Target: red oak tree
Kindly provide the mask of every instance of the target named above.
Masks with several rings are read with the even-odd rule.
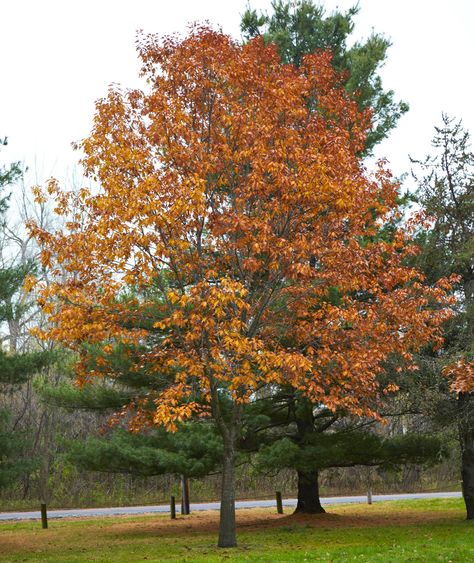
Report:
[[[332,410],[341,407],[353,413],[377,415],[369,406],[382,391],[378,381],[385,360],[394,353],[409,358],[409,351],[439,337],[439,326],[447,312],[431,305],[445,302],[444,286],[426,287],[419,272],[404,265],[404,257],[414,249],[406,235],[398,231],[389,241],[377,236],[381,226],[395,216],[397,188],[382,165],[369,177],[359,157],[370,122],[370,114],[360,112],[345,92],[326,52],[307,56],[300,68],[281,64],[275,48],[256,39],[243,46],[206,27],[194,27],[186,38],[143,36],[137,41],[147,87],[140,91],[111,88],[106,98],[98,100],[92,134],[80,144],[86,175],[100,187],[67,194],[52,180],[47,189],[57,204],[57,212],[70,218],[64,231],[47,232],[31,227],[42,246],[45,265],[53,258],[68,275],[41,289],[41,300],[52,321],[46,335],[79,352],[78,378],[83,384],[98,374],[87,368],[87,343],[107,348],[118,342],[145,343],[151,329],[128,321],[154,311],[153,329],[161,334],[142,348],[152,377],[159,373],[168,383],[165,389],[150,395],[146,405],[136,402],[131,425],[164,424],[172,431],[177,421],[200,415],[213,416],[223,438],[224,448],[219,546],[235,546],[234,460],[243,407],[265,386],[288,384]],[[152,287],[159,296],[151,306],[145,297],[121,298],[125,287]],[[327,296],[337,290],[337,302]]]

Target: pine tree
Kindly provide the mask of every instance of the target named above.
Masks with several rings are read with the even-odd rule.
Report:
[[[4,409],[0,411],[0,487],[8,485],[18,476],[27,472],[34,466],[34,461],[25,457],[27,440],[23,433],[14,429],[15,425],[12,421],[11,413]],[[17,348],[17,342],[8,337],[9,347],[0,347],[0,393],[5,394],[13,392],[15,388],[24,383],[50,361],[50,354],[42,352],[18,353]],[[34,271],[34,263],[14,264],[8,267],[0,268],[0,324],[7,325],[10,321],[18,319],[30,309],[31,303],[20,303],[15,300],[23,284],[25,277]],[[4,191],[21,177],[21,168],[19,163],[13,163],[8,166],[0,166],[0,228],[4,230],[6,223],[6,214],[10,195]],[[6,138],[0,141],[0,146],[4,146],[8,143]]]
[[[218,468],[222,455],[222,441],[211,424],[187,423],[180,426],[176,433],[171,433],[162,428],[152,428],[149,432],[131,433],[124,429],[115,429],[105,437],[91,437],[84,441],[77,441],[71,444],[69,450],[69,459],[84,469],[103,472],[124,473],[141,476],[151,476],[167,474],[182,475],[187,478],[204,477]]]
[[[248,407],[246,414],[247,431],[241,445],[242,450],[257,452],[258,468],[264,471],[270,469],[294,469],[298,476],[298,492],[296,512],[312,514],[325,512],[320,500],[318,479],[320,471],[328,468],[362,466],[389,468],[410,464],[430,465],[439,461],[445,453],[441,440],[435,435],[409,433],[392,435],[373,419],[353,416],[341,410],[334,412],[321,405],[316,406],[301,394],[295,393],[290,389],[282,389],[267,399],[261,399]],[[389,421],[396,414],[392,404],[392,409],[382,413]]]
[[[115,419],[115,423],[106,432],[102,430],[95,436],[68,442],[66,455],[70,461],[85,470],[113,473],[126,473],[137,476],[148,476],[172,474],[181,476],[184,513],[189,513],[188,479],[202,477],[219,469],[222,453],[222,441],[212,421],[206,419],[178,425],[175,433],[153,424],[152,417],[154,405],[151,401],[149,405],[150,419],[145,423],[146,429],[128,430],[126,415],[123,420]],[[145,361],[136,370],[136,361],[148,349],[163,338],[162,331],[153,326],[160,304],[151,287],[143,293],[132,287],[128,294],[122,296],[122,304],[130,302],[130,316],[127,325],[137,330],[145,328],[151,333],[139,346],[116,344],[104,349],[84,343],[83,347],[87,354],[87,369],[101,376],[100,382],[82,387],[75,386],[66,381],[59,385],[52,385],[45,381],[38,383],[37,390],[44,401],[57,408],[83,410],[111,415],[115,412],[123,412],[137,404],[141,404],[144,408],[150,394],[167,388],[168,380],[165,375],[154,369]],[[134,306],[131,301],[135,300],[150,300],[146,311],[142,310],[139,316],[134,315]],[[155,306],[150,305],[156,297]]]
[[[470,146],[470,133],[462,127],[462,123],[443,114],[441,127],[435,127],[435,135],[432,142],[433,153],[422,160],[411,160],[416,167],[414,177],[418,184],[418,201],[429,220],[428,227],[419,232],[418,241],[422,249],[417,261],[429,280],[433,282],[444,276],[455,274],[460,278],[453,291],[457,301],[457,314],[446,326],[444,347],[438,354],[428,349],[420,361],[421,367],[428,373],[434,369],[439,375],[437,383],[439,402],[434,408],[429,404],[428,409],[441,424],[457,423],[462,456],[462,484],[468,519],[474,519],[474,153]],[[441,377],[441,371],[449,378]]]

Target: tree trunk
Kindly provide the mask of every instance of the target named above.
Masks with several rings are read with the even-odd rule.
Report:
[[[318,471],[317,470],[310,472],[306,472],[298,471],[298,494],[297,505],[294,513],[316,514],[325,513],[325,509],[321,506],[319,494]]]
[[[224,455],[222,473],[220,517],[218,547],[237,547],[236,533],[235,510],[235,438],[231,432],[224,442]]]
[[[462,489],[465,503],[468,520],[474,520],[474,417],[473,398],[472,393],[460,393],[459,398],[460,415],[459,422],[459,434],[461,449],[461,457]]]
[[[237,546],[236,533],[235,508],[235,464],[237,439],[240,434],[240,428],[243,404],[234,402],[229,410],[226,411],[227,416],[223,416],[218,386],[215,380],[211,378],[211,393],[212,399],[211,404],[212,412],[214,416],[222,438],[224,449],[223,453],[219,529],[218,547],[228,548]]]

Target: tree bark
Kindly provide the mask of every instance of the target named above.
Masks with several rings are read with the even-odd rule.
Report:
[[[298,471],[298,492],[297,505],[294,513],[314,514],[325,513],[325,511],[320,502],[318,476],[318,471],[317,470],[310,472],[306,472]]]
[[[236,449],[237,439],[240,435],[240,431],[242,411],[242,404],[234,402],[227,413],[227,416],[222,412],[218,388],[216,381],[211,378],[211,406],[212,412],[223,440],[223,450],[220,513],[218,547],[237,547],[235,512],[235,469]]]
[[[467,519],[474,520],[474,422],[473,393],[461,393],[458,398],[460,410],[459,425],[459,434],[461,449],[462,492],[466,507]]]
[[[224,454],[222,472],[220,515],[218,547],[237,547],[236,533],[235,510],[235,436],[230,432],[224,441]]]

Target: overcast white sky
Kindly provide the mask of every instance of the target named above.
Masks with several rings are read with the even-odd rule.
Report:
[[[9,136],[9,146],[0,153],[0,162],[23,160],[30,168],[29,182],[42,181],[52,175],[64,179],[71,175],[78,155],[71,150],[70,143],[86,136],[90,131],[95,99],[105,94],[108,84],[115,81],[129,87],[137,85],[138,64],[134,47],[136,29],[165,34],[184,30],[189,22],[208,20],[235,37],[240,37],[240,17],[247,5],[247,0],[0,0],[0,61],[1,69],[0,108],[0,136]],[[389,139],[378,148],[377,155],[388,157],[397,176],[410,168],[407,154],[420,157],[429,152],[433,126],[439,122],[442,110],[463,119],[465,126],[474,132],[473,78],[474,34],[474,0],[359,0],[360,12],[356,19],[355,38],[367,37],[372,29],[389,37],[394,42],[382,73],[385,87],[395,90],[397,98],[407,101],[411,108]],[[347,9],[357,0],[327,0],[322,3],[330,13],[334,8]],[[250,6],[260,9],[270,9],[271,0],[251,0]]]

